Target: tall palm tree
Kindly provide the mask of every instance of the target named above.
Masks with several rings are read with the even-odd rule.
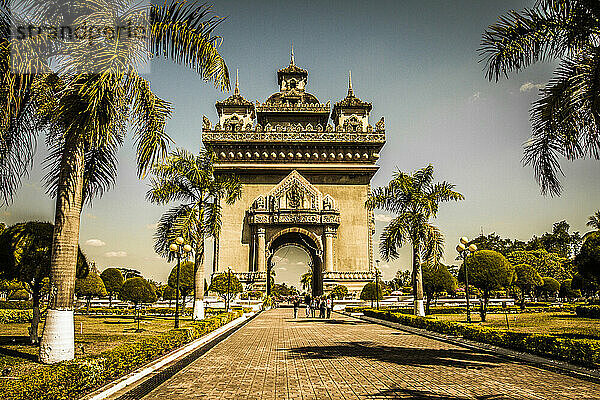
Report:
[[[155,251],[170,261],[173,256],[168,247],[178,236],[182,236],[194,249],[195,264],[194,303],[193,319],[204,319],[204,277],[205,271],[204,260],[205,236],[217,237],[221,226],[221,202],[222,198],[227,204],[233,204],[241,195],[241,184],[236,176],[228,174],[214,174],[214,152],[203,150],[196,156],[184,149],[177,149],[171,153],[164,163],[156,164],[152,169],[153,176],[150,190],[147,194],[147,199],[153,203],[164,204],[179,200],[184,202],[172,208],[160,218],[155,237]]]
[[[0,191],[4,203],[9,203],[31,165],[38,133],[44,131],[50,151],[46,164],[48,190],[57,197],[52,251],[50,302],[40,349],[40,361],[50,363],[71,359],[74,355],[73,299],[81,207],[83,203],[101,195],[112,186],[116,177],[117,153],[129,125],[133,131],[137,153],[138,174],[141,178],[156,161],[165,157],[170,139],[164,130],[171,112],[170,104],[153,93],[147,80],[140,75],[139,66],[156,57],[171,59],[196,71],[203,79],[212,81],[223,90],[229,87],[227,67],[217,50],[218,39],[212,32],[222,19],[210,14],[210,6],[175,1],[160,5],[132,6],[124,0],[78,0],[70,2],[43,2],[24,0],[19,3],[25,17],[8,13],[8,0],[0,0],[0,127]],[[74,32],[97,26],[113,28],[112,34],[86,36],[84,40],[62,40],[52,36],[51,31],[23,38],[10,36],[8,27],[19,24],[25,26],[71,27]],[[141,27],[138,33],[126,34],[131,27]]]
[[[596,230],[600,230],[600,209],[593,214],[593,215],[588,218],[588,223],[587,221],[586,225]]]
[[[415,315],[425,315],[423,304],[422,260],[436,265],[443,254],[443,235],[437,227],[429,223],[430,218],[435,218],[439,208],[439,203],[453,200],[457,201],[464,199],[463,195],[453,190],[455,185],[445,182],[433,183],[434,166],[430,165],[411,174],[398,171],[394,173],[392,180],[384,187],[377,188],[371,191],[366,202],[366,207],[370,210],[377,208],[398,214],[382,232],[380,240],[380,254],[386,261],[397,258],[399,248],[408,242],[412,244],[413,284],[413,291],[415,296],[414,307]]]
[[[540,97],[531,108],[532,136],[526,144],[523,162],[534,167],[534,173],[541,186],[542,194],[560,195],[561,187],[558,175],[562,173],[559,161],[561,157],[571,160],[590,157],[600,159],[600,94],[598,78],[600,71],[600,43],[597,38],[600,27],[600,7],[596,0],[538,0],[533,8],[520,11],[510,11],[484,32],[480,51],[486,64],[485,71],[487,79],[498,81],[501,76],[507,77],[510,72],[518,72],[532,64],[540,61],[561,60],[552,80],[540,92]]]

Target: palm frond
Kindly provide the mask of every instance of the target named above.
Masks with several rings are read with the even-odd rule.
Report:
[[[501,76],[507,77],[510,72],[517,72],[538,61],[545,61],[555,58],[574,55],[587,43],[591,34],[595,34],[597,22],[584,6],[578,2],[560,1],[543,1],[538,3],[537,7],[519,12],[511,11],[506,15],[500,17],[496,24],[492,25],[484,32],[479,52],[486,64],[484,69],[488,79],[498,81]]]
[[[172,208],[162,215],[158,223],[156,231],[154,235],[154,249],[157,254],[165,258],[170,262],[174,259],[173,253],[169,250],[169,246],[173,243],[178,236],[182,236],[187,243],[193,243],[191,239],[197,235],[193,234],[186,234],[186,232],[179,229],[181,225],[182,220],[189,220],[189,215],[195,211],[187,204],[183,204]]]
[[[387,261],[397,258],[399,255],[398,251],[410,238],[410,227],[404,214],[395,218],[383,229],[382,234],[381,233],[379,246],[381,255],[384,260]]]
[[[222,38],[213,35],[213,30],[225,19],[212,14],[211,6],[207,4],[199,5],[195,3],[182,1],[174,1],[169,4],[157,5],[152,5],[150,17],[151,31],[150,40],[153,51],[156,56],[165,57],[194,70],[206,81],[212,81],[216,87],[224,91],[229,89],[229,74],[225,63],[217,49]]]

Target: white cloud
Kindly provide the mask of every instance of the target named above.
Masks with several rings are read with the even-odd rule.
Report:
[[[158,225],[159,224],[156,223],[152,224],[148,224],[146,225],[146,229],[151,230],[156,230]]]
[[[375,221],[384,222],[386,222],[387,223],[392,221],[393,217],[389,215],[376,213],[374,216]]]
[[[540,83],[538,84],[536,84],[531,82],[527,82],[520,86],[520,92],[527,92],[536,89],[542,89],[546,86],[545,85]]]
[[[99,239],[90,239],[85,242],[86,246],[87,245],[95,247],[101,247],[106,245],[106,243]]]
[[[120,258],[127,257],[127,252],[123,251],[113,251],[105,253],[105,256],[111,258]]]
[[[289,260],[287,258],[283,257],[282,257],[275,255],[274,257],[273,255],[272,262],[275,263],[285,263],[285,264],[289,263]]]
[[[286,271],[287,271],[287,268],[283,267],[278,267],[277,270]]]
[[[84,214],[84,218],[90,219],[94,220],[97,219],[97,216],[93,214]]]
[[[302,261],[298,261],[293,264],[294,265],[305,265],[306,263]]]

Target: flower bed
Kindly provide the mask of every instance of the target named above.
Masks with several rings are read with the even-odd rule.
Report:
[[[16,380],[0,382],[0,399],[24,400],[61,399],[75,399],[106,383],[132,371],[138,367],[145,364],[174,349],[182,346],[226,324],[242,315],[242,311],[233,311],[209,317],[201,321],[196,322],[190,327],[169,331],[158,336],[120,345],[113,349],[94,356],[62,362],[54,365],[44,366]]]
[[[480,326],[447,321],[442,321],[431,318],[367,309],[362,312],[367,316],[450,335],[463,337],[472,340],[512,349],[540,355],[555,359],[559,359],[595,368],[600,365],[600,341],[591,339],[571,339],[558,337],[553,335],[518,332],[503,329]]]

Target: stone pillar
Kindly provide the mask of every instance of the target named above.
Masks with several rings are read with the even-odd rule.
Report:
[[[335,233],[332,229],[326,228],[324,236],[325,236],[325,272],[331,272],[334,270],[333,251],[333,238]]]
[[[258,242],[257,251],[257,271],[262,272],[266,271],[266,233],[264,227],[258,227],[257,232],[257,244]]]

